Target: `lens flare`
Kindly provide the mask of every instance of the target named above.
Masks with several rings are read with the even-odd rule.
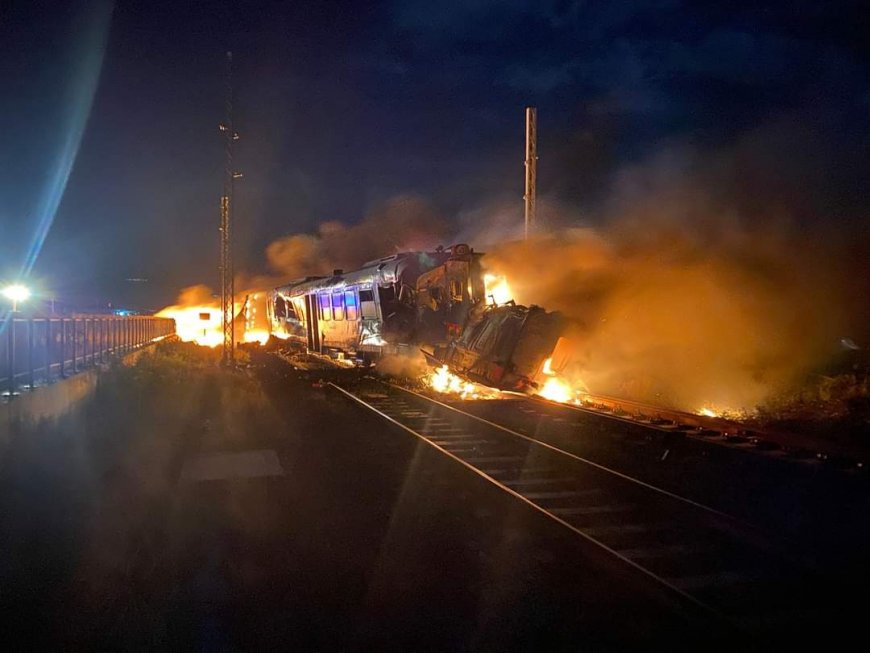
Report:
[[[77,44],[78,50],[70,55],[70,59],[76,60],[76,64],[66,77],[70,82],[71,88],[67,89],[68,100],[62,104],[69,109],[64,121],[66,130],[59,151],[48,175],[48,179],[37,208],[37,225],[23,264],[21,277],[28,277],[37,259],[52,225],[74,164],[91,110],[103,63],[112,12],[112,2],[98,3],[86,29],[82,30],[82,42]]]
[[[30,290],[24,286],[19,284],[16,284],[5,287],[1,293],[7,298],[13,301],[18,302],[26,301],[31,295]]]

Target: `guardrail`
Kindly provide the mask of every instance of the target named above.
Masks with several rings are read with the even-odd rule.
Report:
[[[12,398],[24,387],[31,389],[75,374],[83,370],[108,361],[113,356],[122,355],[142,346],[175,333],[175,323],[172,319],[141,316],[119,317],[93,316],[42,318],[20,318],[10,314],[0,320],[0,395]]]

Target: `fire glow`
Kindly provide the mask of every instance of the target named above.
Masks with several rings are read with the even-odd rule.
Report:
[[[706,407],[702,407],[698,412],[699,415],[709,417],[718,417],[719,415],[713,410]]]
[[[542,366],[541,373],[547,378],[537,393],[540,397],[559,403],[570,403],[579,404],[580,400],[579,395],[583,392],[573,387],[569,382],[558,376],[556,372],[552,369],[552,357],[546,359]]]
[[[561,403],[579,403],[575,392],[567,382],[557,377],[553,376],[548,378],[538,393],[538,395],[549,400]]]
[[[268,329],[260,326],[263,317],[262,314],[258,317],[257,307],[258,293],[252,293],[246,299],[244,309],[244,323],[245,327],[242,339],[244,343],[256,343],[263,345],[269,340],[270,334]]]
[[[512,292],[505,277],[501,275],[485,274],[484,281],[487,304],[499,306],[508,303],[513,299]]]
[[[254,329],[252,330],[246,330],[243,337],[243,341],[246,343],[256,343],[263,345],[267,342],[270,336],[269,330],[261,329]]]
[[[223,336],[221,328],[221,309],[211,306],[170,306],[157,313],[157,317],[168,317],[174,319],[176,323],[176,333],[183,342],[194,342],[199,345],[210,347],[216,347],[223,342]]]
[[[499,397],[501,393],[495,389],[469,382],[450,372],[446,364],[427,373],[422,379],[424,384],[437,392],[444,394],[455,395],[462,399],[491,399]]]

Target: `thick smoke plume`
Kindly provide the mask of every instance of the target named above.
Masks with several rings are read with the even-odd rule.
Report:
[[[348,224],[337,221],[323,222],[315,234],[293,234],[280,238],[267,246],[265,254],[269,271],[265,274],[252,274],[242,271],[235,276],[236,311],[242,307],[246,299],[256,307],[255,328],[267,329],[265,303],[268,291],[291,280],[310,275],[328,275],[335,269],[351,270],[360,267],[364,262],[400,251],[432,249],[439,244],[443,244],[448,233],[447,222],[432,206],[416,196],[407,195],[394,198],[370,213],[360,223]],[[201,284],[183,289],[174,305],[161,311],[199,306],[208,307],[219,306],[219,301],[208,286]]]
[[[266,254],[269,268],[286,280],[311,274],[326,274],[337,268],[352,269],[369,260],[405,250],[435,248],[447,235],[446,221],[427,203],[413,196],[403,196],[392,200],[357,224],[349,225],[335,221],[321,223],[317,234],[295,234],[277,240],[267,247]]]
[[[448,221],[427,203],[413,196],[397,197],[356,224],[324,222],[316,233],[290,235],[273,242],[266,251],[269,274],[237,278],[236,288],[258,293],[302,276],[328,274],[335,268],[354,269],[366,261],[400,251],[464,241],[485,252],[484,266],[508,279],[516,301],[561,311],[570,318],[576,351],[571,373],[594,393],[619,395],[694,410],[704,407],[749,410],[838,355],[838,343],[845,337],[866,347],[870,321],[867,231],[860,200],[829,179],[829,170],[852,168],[831,165],[836,156],[817,147],[794,151],[794,143],[810,143],[806,136],[791,127],[760,130],[712,157],[674,146],[645,164],[622,170],[585,214],[543,195],[539,207],[540,223],[531,241],[518,240],[522,227],[520,202],[494,198]],[[183,305],[209,294],[200,290],[200,296],[181,299]]]
[[[212,290],[206,284],[199,284],[182,289],[176,301],[176,307],[189,307],[193,306],[214,307],[220,306],[220,300],[214,297]]]
[[[841,337],[859,338],[866,302],[860,252],[850,252],[847,242],[818,228],[800,227],[781,213],[769,212],[764,219],[740,211],[734,204],[704,189],[692,175],[650,182],[650,169],[622,179],[633,188],[619,195],[597,228],[559,228],[526,241],[506,242],[490,250],[484,260],[490,271],[507,276],[517,301],[562,311],[574,322],[572,338],[576,348],[572,373],[593,392],[647,400],[692,410],[706,406],[736,410],[750,410],[834,356]]]

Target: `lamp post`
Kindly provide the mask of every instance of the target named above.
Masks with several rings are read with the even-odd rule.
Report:
[[[14,284],[6,287],[1,291],[3,295],[12,302],[12,313],[17,312],[17,308],[18,302],[24,302],[31,296],[31,292],[27,287],[20,284]]]

